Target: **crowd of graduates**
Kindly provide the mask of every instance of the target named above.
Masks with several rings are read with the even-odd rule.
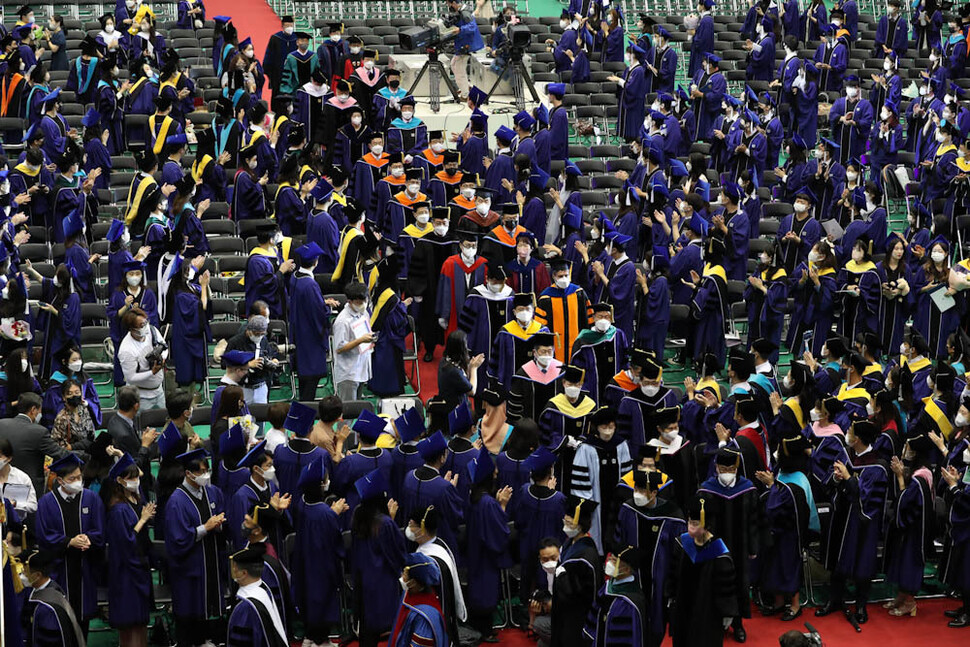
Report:
[[[570,84],[548,82],[545,102],[492,129],[486,92],[470,85],[462,97],[472,114],[460,133],[429,129],[397,71],[334,21],[316,51],[287,15],[260,62],[227,15],[214,17],[212,73],[221,85],[208,125],[195,125],[197,90],[175,49],[166,47],[149,4],[125,0],[80,47],[63,90],[48,79],[62,52],[58,15],[41,28],[30,6],[1,42],[2,116],[24,119],[23,150],[0,169],[0,479],[4,494],[3,633],[9,644],[84,646],[91,620],[104,613],[125,646],[146,645],[160,582],[167,587],[178,645],[326,645],[353,626],[362,646],[496,642],[496,611],[549,645],[659,645],[668,633],[682,647],[744,642],[752,610],[790,622],[803,615],[806,551],[830,573],[829,597],[813,613],[867,623],[872,581],[883,574],[895,593],[884,613],[913,617],[928,564],[960,606],[947,612],[951,628],[970,627],[970,352],[966,296],[970,267],[955,233],[968,210],[970,110],[963,99],[970,8],[952,15],[926,0],[910,8],[913,33],[894,0],[879,19],[872,56],[884,62],[870,84],[847,70],[860,19],[855,3],[753,3],[743,24],[747,88],[733,97],[716,52],[712,0],[684,20],[690,59],[679,61],[672,34],[646,14],[630,19],[607,2],[570,0],[552,48],[556,69],[578,84],[593,62],[627,64],[614,76],[623,159],[610,159],[612,176],[590,178],[570,156]],[[247,320],[212,354],[218,269],[228,267],[213,250],[224,227],[253,238],[235,293]],[[100,303],[110,322],[115,410],[104,410],[81,347],[85,305]],[[438,362],[437,392],[423,406],[380,417],[356,401],[408,394],[406,362]],[[98,218],[114,157],[133,149],[137,168],[116,219]],[[212,395],[208,438],[192,430],[212,365],[226,371]],[[930,60],[907,107],[898,71],[924,50]],[[209,29],[202,0],[179,3],[178,29]],[[25,247],[40,230],[57,251],[49,268],[33,267]],[[297,376],[293,403],[269,401],[285,366]],[[891,231],[887,210],[890,192],[905,197],[906,231]],[[517,11],[503,7],[489,46],[496,55]],[[60,114],[66,99],[85,108],[80,133]],[[139,421],[155,408],[168,414],[161,433]],[[675,368],[688,374],[681,387],[663,379]],[[283,321],[284,337],[270,342],[266,331]],[[798,55],[801,45],[819,48],[811,61]],[[91,250],[104,237],[107,258]],[[675,83],[686,64],[688,88]],[[786,52],[776,68],[775,40]]]

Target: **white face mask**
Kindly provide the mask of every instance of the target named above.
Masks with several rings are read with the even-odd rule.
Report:
[[[486,201],[488,202],[483,202],[476,205],[476,210],[480,215],[484,216],[488,214],[490,210],[490,205],[491,207],[490,201]]]
[[[945,252],[937,250],[931,253],[931,258],[934,263],[943,263],[946,259],[947,256]]]
[[[565,289],[569,286],[570,280],[568,276],[560,277],[555,280],[555,284],[557,288],[561,289]]]
[[[28,360],[25,358],[21,360],[21,371],[26,374],[29,368],[29,364]]]
[[[129,286],[133,287],[137,286],[141,284],[142,278],[140,274],[138,275],[132,275],[126,276],[126,281]]]
[[[604,572],[605,576],[611,578],[615,578],[617,574],[617,570],[616,565],[614,561],[608,561],[605,565]]]
[[[597,433],[600,438],[605,441],[611,440],[614,435],[616,430],[614,425],[613,427],[602,427],[597,429]]]
[[[134,493],[138,493],[140,489],[140,484],[139,480],[135,480],[129,481],[125,480],[125,488],[129,491]]]
[[[900,354],[905,355],[907,355],[909,351],[909,345],[904,342],[900,344],[899,350]]]
[[[440,153],[444,151],[445,149],[445,145],[440,142],[436,142],[431,144],[431,149],[436,153]]]
[[[352,47],[350,49],[350,53],[353,55],[361,54],[360,53],[362,49],[361,47]]]
[[[466,260],[470,261],[474,259],[477,253],[477,246],[473,247],[461,247],[461,256]]]
[[[467,200],[472,200],[475,196],[475,189],[470,187],[466,187],[461,189],[461,193],[463,197]]]
[[[935,134],[935,139],[937,143],[943,143],[945,140],[945,134],[941,131],[937,131]]]
[[[599,319],[594,322],[594,327],[597,332],[603,333],[607,331],[610,327],[612,325],[610,321],[605,319]]]
[[[564,20],[560,20],[560,25],[561,29],[565,30],[570,25],[569,21]]]
[[[411,183],[407,185],[408,192],[412,195],[416,195],[420,189],[420,183]]]
[[[885,60],[883,64],[884,71],[890,71],[892,68],[892,62],[888,60]],[[920,89],[920,95],[925,94],[925,87],[924,87]]]
[[[520,323],[524,325],[528,325],[532,321],[533,317],[533,312],[531,308],[526,308],[528,309],[521,310],[515,313],[516,318]]]
[[[813,263],[818,263],[822,261],[823,257],[821,254],[813,250],[808,254],[808,260]]]
[[[565,395],[570,399],[577,399],[581,392],[581,386],[565,386],[564,391]]]
[[[192,479],[195,483],[197,488],[203,488],[208,485],[211,479],[211,472],[207,472],[201,475],[192,475]]]
[[[858,263],[862,261],[864,257],[864,252],[860,249],[856,248],[852,250],[852,260]]]
[[[873,406],[871,402],[866,404],[866,410],[867,416],[872,417],[875,413],[874,407]]]
[[[296,29],[292,26],[288,26],[283,29],[283,32],[288,35],[292,35]]]
[[[495,294],[499,294],[502,290],[505,285],[504,283],[487,283],[487,287],[489,291]]]
[[[435,234],[442,237],[446,235],[448,231],[449,226],[446,224],[442,225],[435,225],[433,228]]]
[[[811,421],[815,422],[820,420],[821,419],[821,415],[820,411],[816,408],[812,408],[810,412],[810,417]]]
[[[857,87],[850,87],[846,89],[846,93],[847,97],[852,98],[854,98],[858,96],[859,90]]]
[[[61,482],[61,488],[67,493],[73,495],[80,493],[83,489],[83,482],[80,480],[72,482]]]
[[[963,450],[962,455],[962,459],[965,465],[970,465],[970,448],[968,448]],[[964,474],[964,482],[966,482],[967,478]]]
[[[846,171],[846,176],[847,180],[854,182],[858,177],[858,173],[854,171]]]
[[[405,121],[410,121],[413,117],[413,111],[402,111],[401,114],[401,118]]]
[[[430,215],[426,213],[423,213],[416,216],[416,222],[422,226],[426,225],[429,221]]]
[[[565,524],[563,526],[563,532],[568,538],[572,538],[576,537],[579,533],[579,527],[572,527]]]
[[[256,158],[252,158],[248,163],[248,167],[251,169],[256,169],[258,165],[258,159]],[[160,207],[160,212],[161,212],[165,211]]]
[[[541,562],[541,566],[543,570],[547,573],[554,573],[558,566],[558,562],[550,560],[551,561]]]
[[[793,206],[794,210],[799,213],[803,213],[808,210],[808,206],[802,202],[796,201]]]
[[[535,360],[538,365],[544,368],[548,366],[551,362],[554,356],[550,355],[536,355]]]
[[[649,385],[641,385],[640,388],[642,393],[648,397],[652,397],[659,393],[660,387],[659,385],[647,384]]]
[[[663,437],[666,442],[671,443],[675,441],[679,436],[679,427],[670,431],[661,432],[661,436]]]
[[[600,237],[600,232],[596,229],[594,228],[590,230],[590,238],[593,240],[598,240]]]
[[[2,470],[10,463],[10,459],[0,459],[0,470]]]
[[[417,534],[409,526],[405,530],[405,535],[408,540],[413,542],[417,542]]]
[[[373,156],[379,158],[382,154],[384,149],[383,145],[375,145],[371,147],[371,152]],[[403,168],[395,168],[391,170],[391,175],[395,177],[400,177],[403,173]]]
[[[732,488],[735,484],[738,476],[734,473],[719,473],[718,476],[718,480],[721,485],[728,488]]]
[[[355,115],[351,117],[351,122],[354,127],[360,126],[362,122],[362,117],[359,115]],[[380,148],[382,153],[382,146],[380,147],[374,147],[375,148]],[[375,153],[374,152],[375,156],[379,156],[379,153]]]
[[[955,426],[960,427],[966,426],[969,423],[968,418],[961,413],[958,413],[955,418],[954,422]]]
[[[73,372],[79,372],[82,368],[82,360],[77,360],[69,363],[67,368]]]
[[[638,492],[634,492],[633,497],[634,506],[643,507],[649,504],[650,500],[648,496],[644,494]]]

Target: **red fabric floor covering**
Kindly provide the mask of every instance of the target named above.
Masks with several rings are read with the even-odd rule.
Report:
[[[263,54],[270,36],[280,30],[281,26],[280,19],[273,11],[265,0],[206,0],[206,14],[208,19],[218,15],[230,16],[238,32],[240,42],[249,36],[252,40],[257,57],[262,61]],[[270,96],[268,87],[264,86],[264,97],[268,102]]]

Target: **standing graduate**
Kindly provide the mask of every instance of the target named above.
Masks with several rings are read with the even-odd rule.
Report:
[[[147,629],[153,604],[151,570],[149,562],[150,542],[147,526],[154,517],[156,506],[154,502],[143,502],[140,486],[141,470],[130,455],[126,453],[109,469],[108,480],[102,482],[102,499],[107,507],[105,534],[111,573],[108,578],[108,604],[110,624],[119,631],[122,644],[128,645],[147,645]]]
[[[435,309],[439,326],[443,330],[446,337],[457,328],[458,318],[467,295],[474,286],[484,283],[487,264],[485,259],[478,255],[478,238],[473,234],[460,232],[459,253],[447,258],[442,265],[438,282]]]
[[[512,377],[509,389],[507,415],[509,421],[514,423],[522,419],[537,420],[551,398],[561,391],[562,364],[554,356],[555,334],[547,332],[539,332],[530,337],[532,359],[521,365]]]
[[[837,611],[843,611],[846,581],[851,578],[856,584],[856,622],[863,624],[868,621],[867,605],[872,579],[878,569],[877,547],[882,534],[882,524],[889,481],[889,468],[877,452],[869,451],[880,430],[870,420],[859,420],[852,424],[846,439],[849,447],[849,465],[836,460],[833,464],[833,479],[836,490],[833,502],[833,512],[824,564],[832,573],[832,589],[830,602],[814,611],[816,616],[825,616]]]
[[[204,449],[195,449],[176,457],[185,469],[184,481],[173,493],[166,504],[165,523],[165,539],[169,565],[169,575],[173,593],[173,608],[179,647],[188,647],[202,641],[217,639],[224,606],[224,586],[222,561],[225,557],[225,546],[222,534],[222,526],[225,521],[223,497],[221,491],[209,484],[211,474],[207,458],[208,454]]]
[[[339,518],[347,509],[346,500],[342,497],[328,504],[332,477],[325,470],[323,458],[317,458],[304,467],[298,483],[301,494],[291,566],[294,599],[305,627],[305,637],[315,646],[323,646],[329,642],[331,629],[339,622],[343,577],[340,566],[346,556]],[[320,559],[320,555],[328,555],[329,559]]]
[[[628,340],[633,338],[633,321],[635,310],[634,290],[636,279],[636,269],[633,262],[627,254],[626,249],[631,241],[631,237],[615,232],[604,233],[610,260],[606,264],[596,259],[589,265],[593,278],[593,288],[592,301],[599,303],[609,303],[613,308],[614,320],[617,328],[624,332]]]
[[[295,263],[292,259],[282,260],[282,251],[283,235],[274,221],[259,227],[256,231],[256,245],[251,251],[246,263],[244,278],[246,310],[251,311],[253,302],[262,301],[268,305],[270,319],[283,319],[286,315],[287,285],[291,280],[289,276],[295,268]]]
[[[299,400],[304,401],[316,400],[316,390],[320,380],[328,374],[328,343],[330,332],[330,308],[324,299],[321,287],[314,277],[315,270],[323,253],[315,242],[310,242],[296,249],[295,255],[300,267],[292,274],[287,309],[290,319],[290,333],[292,341],[300,350],[294,356],[295,363],[294,368],[299,380]]]
[[[581,390],[585,379],[583,370],[576,367],[566,365],[563,370],[562,379],[562,393],[552,397],[538,419],[541,435],[540,442],[551,450],[559,452],[561,462],[558,466],[557,476],[564,492],[571,492],[571,478],[574,450],[586,436],[590,428],[590,416],[596,408],[596,402]]]
[[[532,336],[540,332],[547,332],[546,328],[534,317],[534,298],[532,294],[515,294],[509,305],[511,320],[500,327],[492,343],[487,372],[492,386],[505,392],[510,388],[512,376],[527,361],[529,351],[531,347],[530,340]]]
[[[485,361],[480,369],[479,384],[487,384],[484,380],[494,344],[493,342],[515,315],[513,289],[506,284],[506,273],[502,266],[488,266],[485,283],[475,287],[467,297],[458,322],[458,327],[466,333],[469,356],[484,355]],[[505,389],[510,386],[506,382]]]
[[[663,474],[658,471],[644,471],[636,468],[633,472],[633,493],[630,499],[619,506],[613,541],[614,546],[635,546],[641,551],[643,559],[632,571],[646,598],[645,602],[646,612],[643,623],[644,646],[659,647],[663,639],[668,618],[667,597],[673,581],[675,552],[679,550],[678,539],[687,529],[683,514],[675,503],[659,495],[663,482]]]
[[[86,635],[88,623],[97,613],[97,571],[102,566],[104,544],[104,508],[98,495],[83,486],[81,467],[85,463],[75,454],[69,454],[50,465],[50,472],[56,475],[55,488],[39,499],[35,522],[35,528],[39,549],[51,552],[54,557],[50,575],[63,591],[81,627]]]
[[[23,560],[23,574],[32,589],[26,598],[22,614],[26,644],[38,646],[63,647],[85,647],[86,637],[62,589],[51,577],[55,572],[55,554],[45,550],[36,550]]]
[[[723,535],[725,543],[735,556],[735,589],[737,600],[737,613],[730,622],[737,642],[744,642],[746,635],[742,619],[751,617],[749,587],[751,570],[747,560],[757,555],[761,541],[760,536],[761,509],[757,490],[753,484],[741,474],[741,451],[733,447],[727,446],[718,449],[715,457],[716,473],[701,484],[697,492],[705,498],[707,508],[715,513],[718,522],[719,534]]]
[[[267,43],[262,65],[274,97],[282,93],[281,86],[284,63],[289,55],[297,49],[297,40],[293,15],[283,15],[281,19],[281,30],[271,35]]]
[[[506,486],[495,491],[496,466],[486,447],[479,449],[476,459],[468,465],[471,488],[470,505],[466,519],[468,536],[467,563],[469,576],[467,601],[469,621],[484,637],[497,636],[492,626],[492,619],[497,606],[500,602],[501,570],[511,566],[509,517],[506,511],[513,492],[512,487]]]
[[[719,647],[723,644],[725,628],[738,613],[738,602],[735,584],[736,579],[734,561],[723,539],[713,537],[721,522],[715,511],[707,507],[705,497],[698,495],[693,497],[687,509],[687,531],[678,538],[679,547],[676,552],[671,599],[671,634],[674,647]]]
[[[354,485],[359,479],[376,470],[380,471],[387,482],[391,483],[394,459],[390,450],[377,446],[377,442],[384,432],[386,425],[385,420],[367,410],[363,410],[352,426],[358,437],[358,448],[346,454],[336,463],[332,480],[333,493],[344,498],[347,504],[347,510],[352,514],[360,502]],[[397,428],[398,434],[402,433],[403,429]],[[345,521],[350,522],[348,517]]]
[[[351,530],[353,539],[351,555],[351,571],[353,579],[355,617],[359,619],[360,626],[358,631],[361,647],[377,647],[381,634],[393,628],[391,619],[398,606],[399,579],[404,568],[406,560],[405,538],[393,519],[399,512],[397,503],[388,499],[388,484],[378,469],[356,481],[354,486],[362,503],[354,511]],[[425,558],[429,563],[433,563],[432,558]]]
[[[631,360],[631,366],[635,361],[640,370],[632,381],[632,389],[618,400],[618,419],[622,437],[627,440],[632,455],[637,455],[641,447],[651,439],[653,429],[656,424],[654,417],[660,409],[677,407],[677,393],[663,384],[662,367],[655,357],[646,355]]]
[[[407,311],[410,301],[402,298],[399,282],[400,266],[399,255],[395,254],[384,258],[376,264],[377,279],[371,291],[371,301],[373,308],[370,320],[370,327],[377,338],[372,359],[372,377],[368,384],[370,391],[380,397],[391,397],[403,394],[408,383],[404,365],[404,355],[406,347],[406,338],[411,328]]]
[[[431,557],[418,553],[413,553],[406,556],[405,565],[399,579],[405,590],[397,611],[388,643],[388,647],[410,647],[414,645],[422,645],[430,647],[447,647],[452,644],[452,640],[443,606],[437,592],[443,583],[443,574],[439,564]]]
[[[272,455],[266,451],[266,442],[264,439],[252,447],[237,463],[238,467],[249,470],[249,479],[245,482],[231,495],[226,513],[229,526],[229,540],[233,548],[240,550],[250,541],[243,528],[243,520],[258,505],[262,511],[259,517],[266,517],[274,522],[267,541],[275,547],[282,550],[283,542],[289,523],[289,514],[287,510],[292,499],[289,493],[281,495],[275,481],[276,474]]]
[[[238,587],[235,603],[228,618],[227,627],[227,647],[286,647],[288,644],[285,626],[270,589],[263,581],[265,547],[261,545],[244,548],[229,557],[229,575]]]
[[[587,294],[581,287],[572,281],[569,262],[561,258],[554,258],[550,263],[553,284],[540,293],[536,308],[536,319],[557,335],[555,350],[556,359],[564,363],[568,362],[572,356],[576,339],[581,331],[591,325],[592,311]]]
[[[623,78],[612,76],[607,79],[619,85],[619,105],[617,132],[628,142],[637,139],[644,120],[645,104],[645,95],[648,83],[646,75],[646,69],[642,64],[648,53],[635,43],[631,43],[627,48],[626,59],[628,66],[623,73]]]
[[[593,514],[589,531],[601,555],[610,544],[609,528],[615,528],[616,484],[633,466],[627,441],[616,435],[617,424],[616,412],[608,407],[601,407],[590,416],[590,434],[576,450],[572,466],[571,494],[586,498],[599,504]]]
[[[298,495],[298,481],[304,467],[315,459],[320,458],[324,461],[324,466],[327,472],[331,472],[331,458],[328,451],[313,444],[309,438],[314,426],[317,412],[300,402],[292,402],[283,427],[294,434],[286,443],[278,446],[274,451],[273,458],[279,490],[284,494]]]
[[[308,50],[311,35],[305,32],[296,32],[296,49],[288,54],[285,59],[278,88],[282,93],[295,96],[297,89],[310,81],[311,74],[319,68],[319,60],[315,53]]]
[[[582,629],[595,602],[597,588],[603,577],[601,565],[603,561],[589,532],[594,514],[598,507],[596,502],[571,495],[566,503],[565,512],[562,518],[562,529],[567,538],[560,549],[560,561],[553,584],[552,644],[567,647],[578,647],[587,644]]]
[[[586,373],[586,382],[583,386],[599,404],[604,405],[605,389],[623,363],[630,344],[623,331],[613,325],[613,307],[609,304],[601,303],[593,306],[593,327],[581,331],[577,337],[570,363],[583,369]]]
[[[616,554],[608,556],[605,567],[606,583],[601,586],[597,594],[595,603],[588,616],[583,632],[585,637],[592,642],[593,647],[606,647],[620,641],[636,645],[646,645],[648,620],[645,595],[641,583],[636,577],[637,570],[641,568],[644,554],[638,547],[628,546],[618,549]]]
[[[444,436],[439,431],[417,444],[417,450],[424,462],[422,466],[405,475],[399,494],[402,514],[409,519],[413,510],[426,508],[432,504],[440,516],[439,535],[441,539],[451,549],[452,553],[457,553],[459,546],[457,541],[458,527],[462,523],[464,514],[464,505],[457,489],[459,474],[441,473],[449,452]]]

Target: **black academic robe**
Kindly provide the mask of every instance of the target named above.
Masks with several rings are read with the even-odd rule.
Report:
[[[699,548],[688,534],[684,533],[678,539],[679,548],[673,552],[677,563],[673,570],[675,577],[671,579],[673,609],[671,615],[671,633],[673,647],[722,647],[724,638],[723,619],[737,616],[739,612],[735,590],[735,567],[731,556],[722,540],[713,538]]]
[[[586,647],[587,643],[583,635],[583,629],[587,615],[595,602],[597,589],[603,578],[602,567],[603,561],[597,551],[593,539],[586,535],[566,542],[561,549],[560,566],[562,571],[557,570],[553,587],[552,618],[551,626],[552,636],[551,644],[560,647]]]
[[[432,231],[416,241],[411,259],[408,276],[407,295],[422,299],[417,305],[417,331],[426,348],[433,348],[442,342],[442,330],[437,321],[436,302],[441,269],[446,259],[457,253],[457,241],[449,236],[439,236]]]

